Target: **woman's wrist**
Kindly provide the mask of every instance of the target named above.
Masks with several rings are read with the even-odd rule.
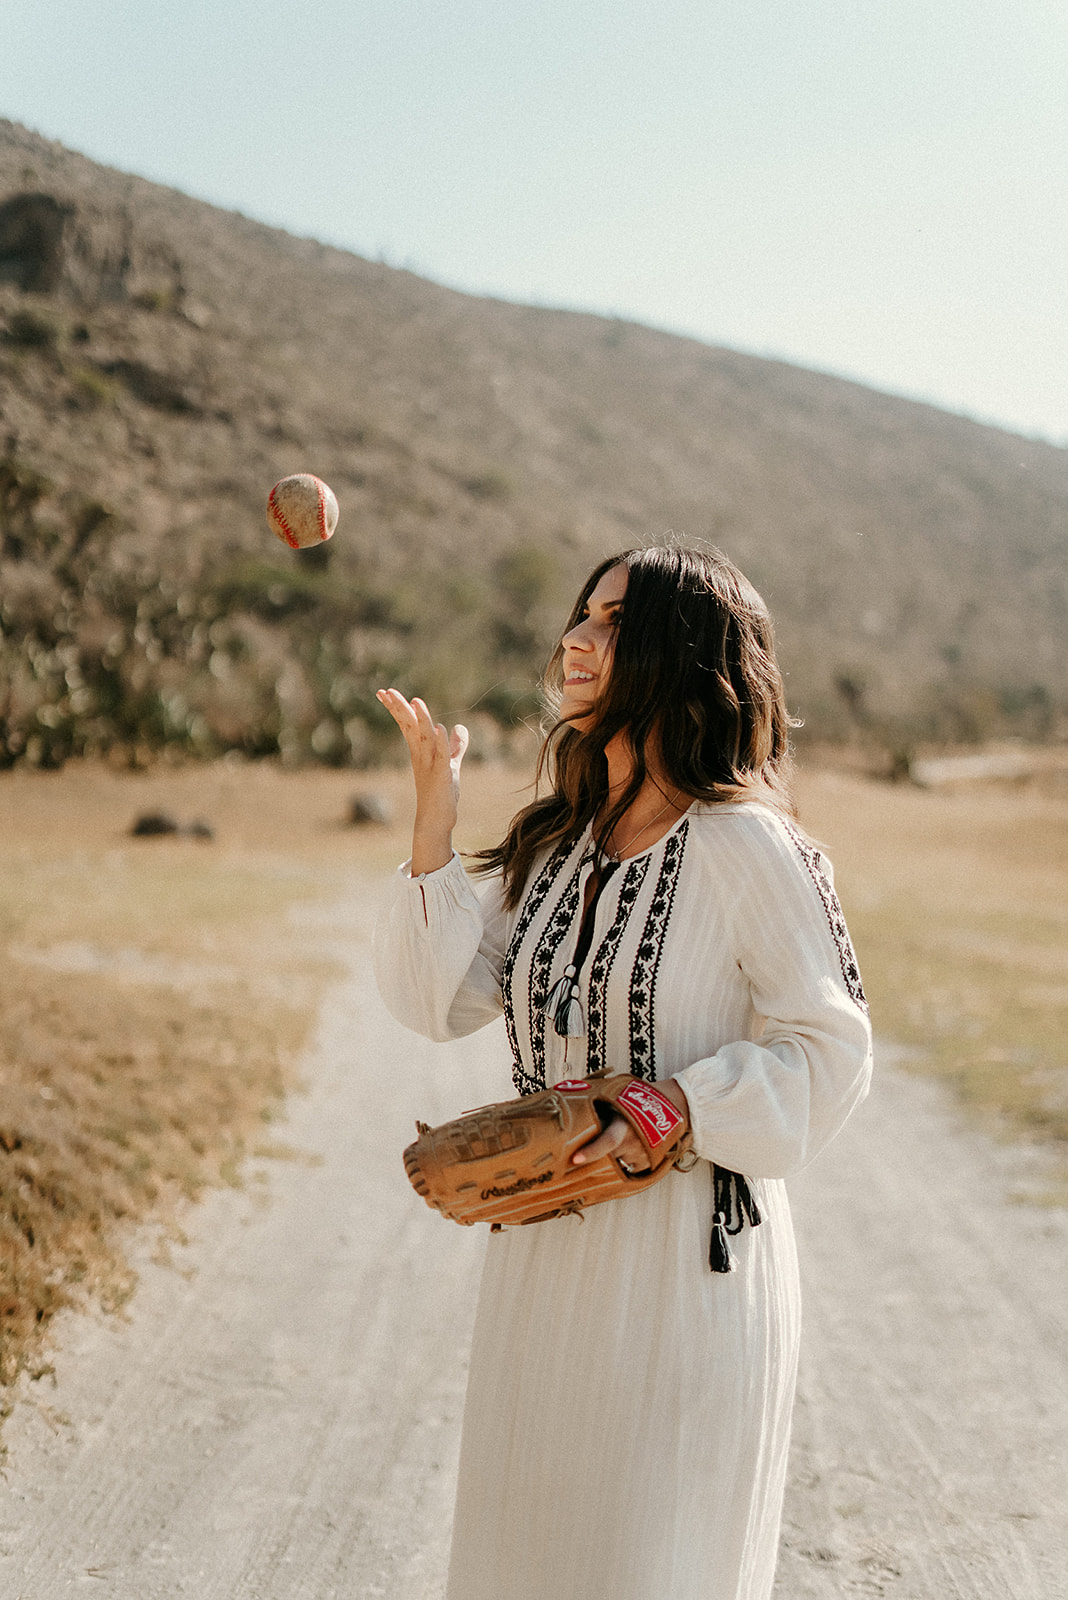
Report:
[[[439,829],[420,829],[418,825],[414,829],[410,872],[413,878],[439,870],[450,862],[453,855],[452,832]]]
[[[690,1109],[685,1092],[681,1084],[674,1077],[663,1080],[657,1080],[656,1087],[672,1104],[685,1120],[686,1126],[690,1127]]]

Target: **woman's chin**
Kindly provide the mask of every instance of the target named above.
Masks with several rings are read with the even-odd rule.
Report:
[[[574,730],[580,732],[588,732],[595,722],[594,709],[591,705],[569,705],[565,703],[560,707],[559,720],[566,723]]]

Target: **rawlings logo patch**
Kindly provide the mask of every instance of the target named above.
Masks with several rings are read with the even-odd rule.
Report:
[[[624,1107],[643,1135],[650,1147],[655,1147],[669,1138],[684,1125],[684,1120],[669,1099],[654,1088],[643,1083],[635,1082],[628,1085],[617,1098],[617,1105]]]

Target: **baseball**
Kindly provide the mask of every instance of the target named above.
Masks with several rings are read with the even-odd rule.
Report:
[[[339,515],[338,502],[333,492],[322,480],[308,473],[299,473],[282,478],[271,491],[267,503],[267,522],[280,539],[294,549],[315,545],[330,538],[336,527]]]

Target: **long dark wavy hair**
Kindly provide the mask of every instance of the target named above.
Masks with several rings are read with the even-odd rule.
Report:
[[[790,718],[775,652],[772,622],[765,603],[745,576],[718,549],[667,545],[627,550],[604,561],[588,576],[563,633],[576,627],[600,578],[617,564],[627,567],[628,580],[610,673],[593,709],[594,722],[581,731],[559,717],[564,649],[558,644],[542,681],[547,714],[537,773],[538,787],[548,778],[551,790],[517,813],[500,845],[474,854],[480,872],[501,871],[507,906],[517,906],[537,854],[560,840],[575,838],[596,819],[596,840],[602,847],[641,789],[651,764],[659,780],[697,801],[716,802],[760,799],[791,816],[797,815],[791,789]],[[626,788],[610,806],[605,747],[622,732],[633,754],[633,773]]]

